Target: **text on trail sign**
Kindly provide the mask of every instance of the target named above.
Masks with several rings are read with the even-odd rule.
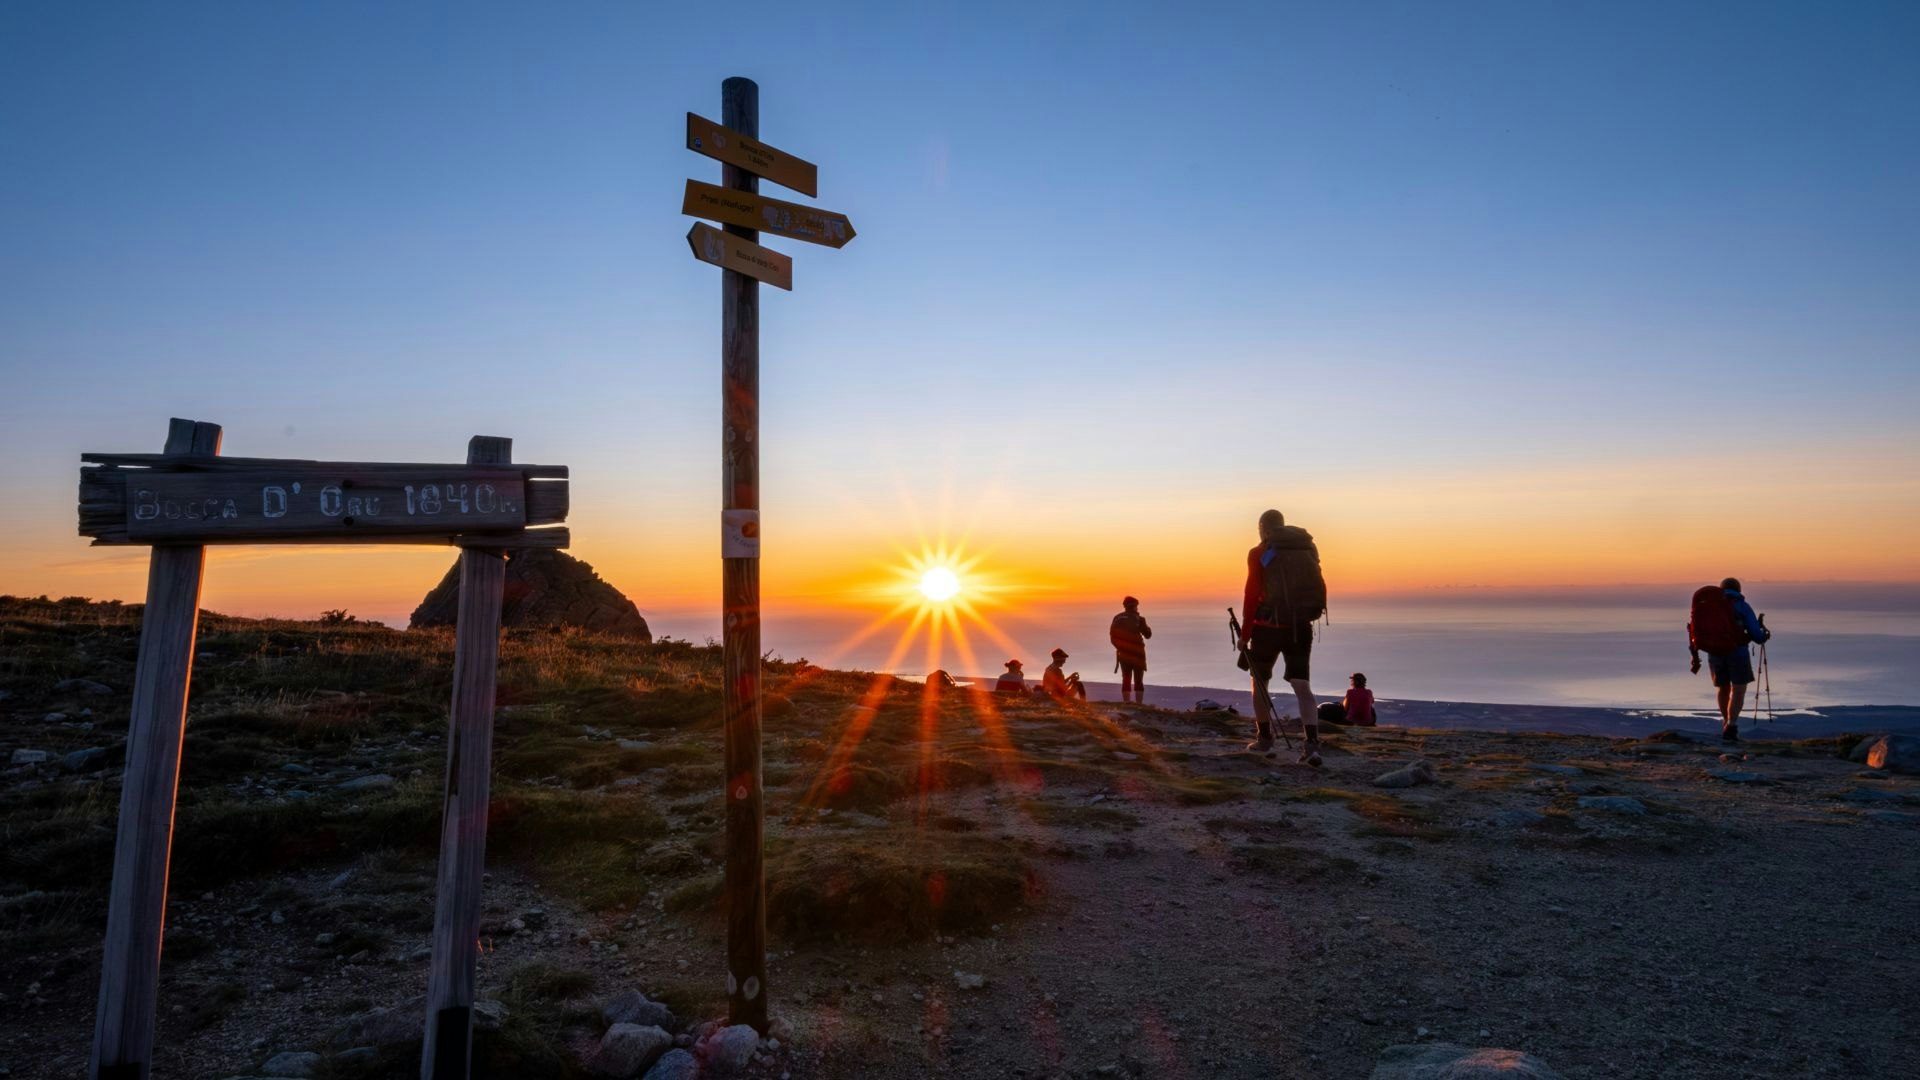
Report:
[[[683,200],[683,215],[698,217],[836,248],[843,247],[856,233],[845,215],[688,179]]]
[[[690,112],[687,116],[687,148],[748,171],[766,180],[798,191],[810,197],[817,196],[817,169],[815,165]]]
[[[688,234],[687,239],[695,257],[702,261],[740,273],[791,292],[793,282],[791,257],[720,230],[701,222],[694,225]]]

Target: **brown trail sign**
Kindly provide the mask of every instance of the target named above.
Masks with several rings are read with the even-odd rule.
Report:
[[[687,180],[681,213],[751,230],[762,230],[782,236],[836,248],[843,247],[856,233],[845,215],[808,206],[759,196],[748,189],[736,189]]]
[[[765,1035],[768,1023],[763,842],[764,792],[761,762],[760,480],[759,467],[759,280],[791,289],[791,259],[758,245],[759,230],[839,248],[855,235],[846,216],[757,195],[759,176],[814,194],[814,167],[758,143],[758,87],[753,81],[735,76],[722,82],[723,128],[689,113],[688,146],[722,161],[722,186],[688,180],[682,213],[722,222],[724,231],[697,224],[687,237],[696,257],[722,267],[722,490],[723,684],[727,936],[726,977],[730,1024],[749,1024]],[[778,260],[779,277],[754,259]],[[804,177],[790,166],[806,166]]]
[[[792,257],[722,231],[701,222],[695,224],[686,237],[696,257],[705,262],[752,277],[788,291],[792,289]]]
[[[566,468],[511,464],[509,439],[475,436],[465,465],[354,463],[218,458],[219,426],[174,419],[163,454],[82,454],[79,532],[100,544],[152,544],[153,549],[137,659],[90,1075],[93,1080],[145,1080],[149,1075],[171,840],[206,543],[448,543],[463,546],[439,891],[421,1071],[425,1080],[467,1076],[504,562],[500,549],[568,545]]]

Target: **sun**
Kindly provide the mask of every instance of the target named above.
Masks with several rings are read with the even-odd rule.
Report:
[[[961,590],[961,582],[957,574],[951,569],[945,566],[934,566],[925,570],[919,581],[918,587],[921,593],[927,600],[938,603],[953,599]]]

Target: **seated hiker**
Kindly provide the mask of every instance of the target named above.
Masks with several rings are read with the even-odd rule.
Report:
[[[1367,686],[1367,675],[1357,672],[1350,676],[1350,687],[1343,700],[1345,723],[1357,726],[1376,726],[1377,720],[1374,705],[1374,696]]]
[[[1051,654],[1053,662],[1045,669],[1042,682],[1042,689],[1048,696],[1058,699],[1063,699],[1076,696],[1084,701],[1087,695],[1077,672],[1069,675],[1064,672],[1063,665],[1069,654],[1057,647]]]
[[[995,692],[1012,693],[1024,693],[1026,688],[1022,663],[1017,659],[1010,659],[1006,664],[1006,669],[999,677],[995,685]]]

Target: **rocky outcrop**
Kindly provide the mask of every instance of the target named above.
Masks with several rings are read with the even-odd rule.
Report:
[[[1383,1052],[1370,1080],[1498,1080],[1504,1078],[1539,1080],[1559,1080],[1560,1075],[1538,1059],[1517,1050],[1490,1048],[1472,1048],[1445,1043],[1390,1046]]]
[[[600,578],[586,562],[550,548],[509,551],[502,616],[504,627],[573,627],[608,633],[631,635],[649,643],[652,639],[650,629],[633,602]],[[457,563],[413,612],[410,627],[454,626],[457,618],[459,573]]]

